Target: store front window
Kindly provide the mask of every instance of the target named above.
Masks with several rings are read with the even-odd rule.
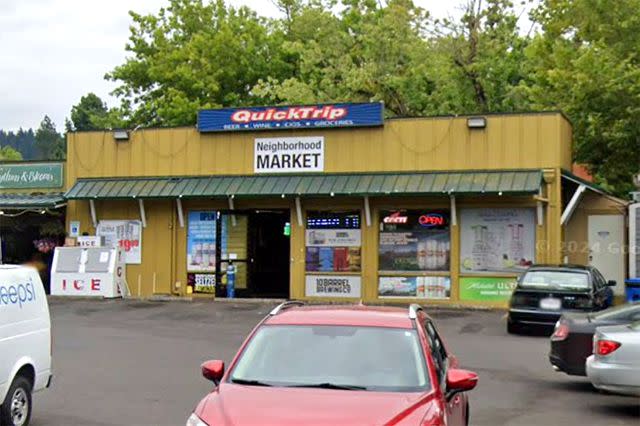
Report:
[[[460,210],[460,273],[464,275],[459,282],[460,299],[464,301],[481,302],[508,302],[517,281],[517,277],[535,262],[535,210],[531,208],[474,208]]]
[[[305,238],[306,254],[305,260],[306,280],[306,296],[347,297],[361,297],[361,227],[359,211],[339,212],[325,212],[311,211],[307,213]]]
[[[535,210],[530,208],[479,208],[477,209],[462,209],[460,213],[461,273],[466,274],[483,273],[519,274],[532,265],[535,259]]]
[[[450,216],[448,211],[440,210],[386,210],[380,212],[379,255],[379,283],[378,292],[380,297],[389,297],[443,299],[450,297],[450,279],[448,275],[450,268]]]

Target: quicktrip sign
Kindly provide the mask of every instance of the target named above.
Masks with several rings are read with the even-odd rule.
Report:
[[[198,112],[198,131],[203,132],[277,130],[315,128],[364,127],[383,126],[383,103],[342,103],[340,104],[330,104],[262,107],[214,109],[202,110]]]

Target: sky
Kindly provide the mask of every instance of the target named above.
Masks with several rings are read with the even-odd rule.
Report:
[[[20,128],[37,128],[46,113],[52,118],[59,131],[63,130],[65,118],[69,117],[71,108],[85,93],[94,92],[111,107],[119,102],[109,94],[116,87],[116,83],[105,81],[103,76],[126,59],[125,45],[128,39],[130,22],[129,10],[144,14],[157,12],[160,7],[167,5],[168,0],[0,0],[0,48],[2,52],[0,63],[0,129],[14,131]],[[414,0],[416,4],[426,8],[435,18],[458,14],[463,0],[440,1],[436,0]],[[270,0],[226,0],[233,5],[247,5],[263,15],[273,17],[279,16],[279,11]]]

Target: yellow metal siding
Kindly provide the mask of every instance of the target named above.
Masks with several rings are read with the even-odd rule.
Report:
[[[67,181],[68,187],[79,177],[253,174],[253,150],[255,138],[321,135],[325,136],[325,172],[334,172],[497,169],[540,168],[566,167],[566,153],[570,151],[570,128],[563,118],[557,114],[489,116],[486,129],[467,129],[466,118],[401,119],[388,121],[383,128],[314,130],[307,131],[199,134],[195,128],[137,130],[131,133],[129,141],[115,143],[110,132],[73,133],[68,136],[70,164]]]
[[[544,196],[550,200],[545,212],[544,225],[536,227],[537,261],[560,261],[560,239],[560,168],[570,167],[571,127],[560,114],[550,114],[489,116],[486,129],[468,130],[465,118],[429,118],[388,120],[383,128],[314,130],[303,131],[202,134],[191,128],[137,130],[131,133],[129,142],[115,142],[110,132],[72,133],[68,135],[68,159],[65,187],[70,188],[78,178],[99,177],[161,176],[253,174],[253,151],[255,138],[321,135],[325,136],[325,172],[364,172],[504,169],[547,169],[553,180],[546,186]],[[154,279],[156,293],[184,292],[186,283],[186,239],[188,211],[203,209],[228,210],[228,200],[184,200],[185,228],[178,225],[175,200],[145,201],[148,225],[143,232],[143,265],[128,265],[127,279],[133,294],[138,295],[138,281],[142,297],[152,294]],[[303,211],[322,209],[358,209],[362,215],[362,298],[366,301],[377,301],[378,261],[378,226],[380,209],[408,207],[449,208],[449,197],[419,197],[371,198],[372,225],[366,228],[362,198],[344,198],[302,199]],[[290,298],[304,299],[305,255],[304,225],[298,225],[294,200],[277,198],[235,199],[235,209],[279,208],[291,211],[291,249]],[[466,206],[499,207],[536,207],[533,197],[477,197],[458,197],[458,211]],[[133,201],[96,202],[98,219],[139,219],[138,204]],[[459,301],[459,226],[451,226],[451,264],[452,296],[450,301],[434,301],[445,304]],[[81,232],[96,233],[90,222],[88,201],[71,201],[68,207],[67,220],[81,220]],[[175,281],[181,282],[181,289],[174,288]]]

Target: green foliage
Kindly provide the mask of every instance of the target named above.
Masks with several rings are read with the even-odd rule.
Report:
[[[157,15],[141,15],[131,12],[133,23],[129,42],[125,49],[133,55],[107,75],[108,79],[122,82],[114,93],[123,99],[123,107],[131,123],[149,125],[182,125],[196,123],[196,112],[199,108],[262,103],[264,99],[254,95],[250,89],[264,76],[277,75],[290,66],[280,58],[281,52],[282,34],[273,21],[258,17],[255,12],[245,7],[237,8],[226,6],[222,0],[212,1],[205,4],[202,0],[171,0],[169,6],[160,10]]]
[[[67,121],[66,126],[65,125],[67,131],[79,131],[94,130],[102,128],[97,124],[104,122],[108,112],[107,106],[98,96],[93,93],[89,93],[86,95],[81,97],[80,102],[72,107],[70,121]]]
[[[101,101],[82,99],[75,112],[89,117],[88,124],[97,127],[123,127],[195,124],[197,110],[202,108],[289,103],[384,101],[388,115],[432,115],[560,109],[566,112],[574,124],[575,158],[587,164],[600,182],[622,195],[629,189],[632,174],[638,172],[640,161],[639,128],[634,124],[640,108],[639,48],[640,44],[640,0],[618,0],[613,8],[611,0],[541,0],[530,16],[539,30],[531,36],[518,27],[518,17],[528,0],[515,5],[509,0],[469,0],[460,18],[436,21],[409,0],[276,0],[283,13],[280,19],[263,19],[250,9],[229,7],[223,0],[169,0],[169,6],[154,15],[131,14],[133,21],[127,49],[129,57],[105,77],[119,84],[114,92],[122,105],[109,111]],[[73,128],[86,120],[72,116]]]
[[[66,154],[66,146],[64,137],[57,132],[55,125],[49,117],[46,114],[44,118],[35,134],[35,142],[38,153],[38,159],[47,160],[64,159]]]
[[[37,154],[35,144],[35,135],[32,129],[25,130],[20,128],[17,132],[10,131],[8,132],[0,130],[0,146],[5,147],[10,147],[21,154],[22,159],[29,160],[37,158]]]
[[[22,158],[22,154],[18,151],[9,146],[3,146],[0,150],[0,161],[20,161],[24,158]]]
[[[640,110],[640,61],[637,53],[640,46],[640,0],[619,0],[613,8],[610,2],[599,0],[546,0],[533,13],[544,31],[535,38],[527,52],[530,65],[529,77],[520,87],[535,109],[561,109],[569,115],[573,123],[576,160],[587,164],[600,182],[622,196],[633,189],[631,176],[640,170],[640,128],[636,125]]]

